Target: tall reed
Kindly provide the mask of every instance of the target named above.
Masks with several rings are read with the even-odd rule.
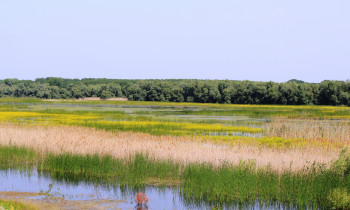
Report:
[[[265,135],[272,137],[272,136],[276,136],[286,138],[298,138],[319,141],[340,142],[348,144],[350,143],[350,122],[346,121],[314,120],[293,120],[281,118],[274,118],[268,123],[266,125]]]
[[[159,180],[163,183],[179,183],[181,194],[185,200],[191,200],[197,203],[204,202],[219,205],[224,205],[234,202],[242,204],[254,203],[258,200],[263,203],[268,204],[279,203],[300,208],[329,208],[336,205],[335,201],[339,200],[340,196],[344,196],[343,201],[350,190],[350,152],[344,149],[338,158],[333,162],[329,168],[322,164],[315,163],[297,172],[285,168],[282,173],[277,173],[268,166],[261,168],[257,167],[255,161],[241,162],[237,165],[227,163],[220,166],[214,166],[206,163],[180,164],[170,160],[166,161],[154,159],[144,154],[137,154],[126,159],[116,159],[109,156],[61,154],[60,155],[50,154],[34,156],[38,159],[38,170],[49,173],[55,179],[76,182],[83,180],[91,182],[100,182],[138,187],[153,183],[148,180]],[[22,152],[9,157],[9,161],[23,157],[24,150],[22,147]],[[5,150],[0,150],[0,155],[4,157]],[[8,147],[7,150],[15,150],[19,148]],[[344,206],[349,204],[344,202]]]
[[[272,148],[250,144],[245,144],[231,145],[231,142],[226,143],[216,144],[209,140],[193,137],[184,137],[154,136],[147,134],[140,133],[122,132],[117,133],[81,127],[65,126],[30,126],[8,125],[0,124],[0,145],[6,146],[15,145],[31,148],[38,152],[59,154],[68,153],[80,155],[92,155],[97,154],[101,156],[108,155],[120,159],[126,159],[138,153],[148,154],[150,158],[155,158],[161,160],[166,160],[170,159],[184,164],[193,163],[208,163],[219,166],[225,163],[237,164],[242,160],[255,160],[258,166],[260,167],[270,164],[274,170],[279,171],[288,166],[293,162],[292,169],[299,170],[310,162],[328,163],[337,157],[339,149],[328,150],[327,148],[313,146],[302,148],[294,147],[282,148]],[[248,140],[242,137],[243,142]]]
[[[15,168],[24,170],[25,169],[32,166],[37,164],[37,154],[34,150],[16,146],[17,145],[11,145],[7,146],[0,146],[0,169]]]

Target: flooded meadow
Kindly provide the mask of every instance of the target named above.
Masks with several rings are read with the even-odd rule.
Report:
[[[340,203],[350,197],[350,180],[348,171],[350,156],[348,151],[350,136],[350,107],[308,106],[234,105],[178,103],[100,101],[58,100],[54,101],[2,98],[0,102],[0,199],[9,202],[21,202],[40,209],[48,207],[74,209],[89,208],[96,209],[221,209],[244,208],[264,209],[283,208],[322,208],[336,207]],[[139,204],[136,198],[139,193],[145,193],[148,200],[147,205]]]

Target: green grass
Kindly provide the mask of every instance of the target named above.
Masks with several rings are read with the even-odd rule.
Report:
[[[96,155],[92,155],[82,156],[69,154],[57,155],[49,154],[43,162],[42,169],[50,173],[52,177],[59,179],[63,179],[69,175],[69,177],[78,177],[86,181],[93,182],[105,182],[109,183],[118,181],[119,184],[124,185],[130,183],[134,186],[138,187],[148,185],[150,178],[152,181],[157,180],[161,182],[172,180],[179,180],[179,172],[182,165],[168,161],[156,161],[151,159],[146,155],[138,154],[126,160],[113,159],[109,156],[100,157]]]
[[[35,207],[26,205],[20,202],[14,201],[10,201],[0,200],[0,207],[4,208],[2,209],[11,210],[36,210],[36,208]]]
[[[350,190],[350,152],[344,150],[336,161],[334,161],[329,169],[322,165],[315,164],[298,172],[293,172],[287,169],[281,174],[274,171],[270,167],[257,168],[254,161],[242,162],[238,165],[224,164],[218,168],[208,164],[192,164],[186,165],[175,163],[171,161],[162,161],[153,159],[143,154],[132,156],[125,160],[115,159],[108,156],[64,154],[60,155],[48,154],[44,156],[35,154],[30,150],[14,147],[0,147],[1,169],[14,163],[23,167],[34,166],[38,165],[38,170],[50,174],[53,179],[75,182],[83,180],[88,182],[118,184],[122,186],[143,187],[150,184],[163,185],[170,183],[180,185],[181,193],[185,200],[197,202],[205,202],[218,205],[223,205],[234,202],[241,204],[254,203],[257,199],[261,202],[267,204],[282,203],[286,205],[292,205],[300,208],[315,207],[329,208],[336,205],[337,201],[342,201],[344,206],[348,205],[347,201]]]
[[[95,112],[104,108],[109,108],[112,112],[117,111],[130,111],[134,114],[139,115],[158,115],[163,116],[171,114],[172,115],[197,115],[220,116],[230,116],[234,115],[254,117],[278,117],[301,118],[335,118],[333,119],[343,118],[350,119],[350,108],[345,106],[341,107],[329,106],[308,106],[302,105],[298,106],[278,105],[243,105],[221,104],[182,103],[168,102],[148,102],[126,101],[88,101],[70,100],[48,101],[38,99],[24,98],[0,98],[0,105],[5,106],[9,108],[17,106],[20,108],[29,108],[34,107],[34,111],[40,108],[73,110],[78,107],[87,109]],[[57,107],[59,104],[60,108]]]
[[[5,169],[10,168],[14,169],[14,168],[18,169],[22,169],[22,170],[37,164],[37,162],[38,158],[36,153],[32,150],[20,147],[14,146],[0,146],[0,169]]]
[[[258,169],[251,163],[243,163],[237,166],[231,166],[227,165],[216,169],[210,166],[202,165],[196,165],[187,167],[184,173],[183,195],[188,199],[221,204],[234,201],[238,202],[242,204],[249,203],[253,203],[257,198],[262,202],[269,204],[280,202],[284,204],[291,204],[303,208],[307,206],[320,207],[324,207],[329,206],[329,200],[327,199],[333,189],[344,186],[350,191],[350,183],[346,183],[343,178],[336,176],[333,172],[326,169],[321,166],[314,166],[298,173],[294,173],[286,171],[280,176],[268,169]]]
[[[248,116],[254,118],[284,117],[291,118],[306,118],[327,119],[350,118],[350,109],[347,107],[341,107],[319,106],[281,106],[283,105],[275,106],[254,105],[250,106],[240,105],[232,106],[219,105],[214,109],[211,107],[202,107],[195,110],[183,110],[174,112],[170,111],[149,111],[135,112],[138,114],[144,114],[167,115],[173,114],[178,115],[188,115],[211,116]]]

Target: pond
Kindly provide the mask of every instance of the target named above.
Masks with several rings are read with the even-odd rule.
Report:
[[[56,180],[45,174],[41,173],[36,170],[27,171],[11,170],[0,170],[0,192],[10,192],[43,193],[41,194],[28,194],[25,199],[44,200],[52,203],[65,201],[95,202],[95,208],[108,209],[136,209],[135,197],[138,191],[131,187],[109,186],[101,184],[91,183],[80,181],[73,183],[66,180]],[[209,209],[216,206],[203,203],[197,203],[184,200],[181,195],[181,191],[179,187],[160,187],[149,186],[143,189],[143,191],[149,199],[148,209]],[[235,208],[250,209],[283,209],[283,206],[278,204],[272,205],[264,205],[256,201],[256,204],[240,206],[233,204],[223,206],[223,209],[231,209]],[[69,209],[71,206],[66,202],[65,207]],[[293,206],[288,206],[288,210]]]

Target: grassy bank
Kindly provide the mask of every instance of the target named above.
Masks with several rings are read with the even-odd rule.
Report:
[[[269,167],[258,168],[254,161],[242,162],[238,165],[226,164],[218,167],[208,164],[180,164],[173,161],[158,160],[142,154],[131,156],[127,159],[116,159],[109,156],[63,154],[59,155],[49,154],[39,154],[27,149],[10,146],[0,148],[1,168],[21,168],[33,166],[37,166],[38,170],[48,173],[54,178],[61,180],[72,181],[106,182],[111,184],[118,183],[129,186],[140,187],[151,184],[162,185],[168,183],[179,185],[185,199],[197,202],[206,202],[218,204],[226,204],[231,202],[248,203],[253,203],[258,199],[262,202],[269,203],[280,202],[301,207],[336,207],[349,205],[348,198],[350,190],[350,154],[347,150],[343,150],[338,159],[332,163],[329,168],[319,164],[314,164],[297,172],[286,169],[280,174]]]
[[[0,209],[11,210],[36,210],[38,209],[33,206],[24,204],[20,202],[15,201],[1,200],[0,198]]]

